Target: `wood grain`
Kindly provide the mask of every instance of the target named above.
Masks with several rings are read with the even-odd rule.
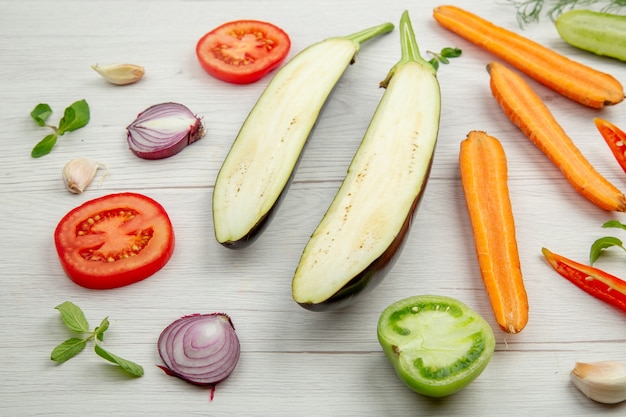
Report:
[[[2,248],[0,306],[0,351],[4,367],[0,383],[0,416],[218,416],[235,415],[276,416],[485,416],[622,416],[626,404],[609,407],[590,402],[568,380],[575,360],[626,360],[626,316],[575,288],[552,271],[540,255],[542,246],[584,262],[592,241],[608,232],[599,226],[610,218],[626,221],[621,215],[604,213],[578,195],[549,161],[504,117],[490,94],[485,65],[494,58],[438,26],[430,16],[437,1],[406,2],[391,0],[288,2],[274,0],[154,1],[0,0],[0,235]],[[439,69],[443,109],[440,133],[430,181],[402,253],[384,281],[369,295],[347,310],[331,313],[310,313],[291,300],[291,279],[303,247],[334,196],[382,94],[378,84],[401,55],[398,30],[366,44],[335,89],[305,149],[293,181],[272,222],[254,245],[238,252],[223,248],[214,240],[210,197],[217,172],[238,130],[268,79],[246,86],[229,85],[210,78],[195,61],[194,48],[198,37],[224,21],[243,18],[265,19],[283,27],[292,37],[291,57],[310,44],[329,36],[344,35],[388,21],[396,23],[407,7],[422,51],[457,45],[464,55]],[[88,291],[73,284],[60,269],[51,237],[59,218],[85,200],[118,191],[138,191],[154,198],[166,208],[176,229],[177,245],[171,261],[160,273],[138,284],[110,291]],[[405,296],[429,293],[457,297],[482,314],[496,330],[497,349],[487,370],[464,391],[443,400],[432,400],[410,392],[394,374],[376,340],[376,319],[386,306]],[[497,329],[480,277],[459,175],[459,142],[473,129],[484,130],[501,139],[509,161],[509,185],[530,309],[529,325],[519,335],[506,335]],[[181,315],[225,311],[233,320],[242,344],[242,358],[232,377],[219,386],[211,403],[207,391],[168,377],[157,368],[156,340],[164,327]],[[144,108],[162,101],[179,101],[203,118],[208,135],[172,158],[155,162],[137,159],[126,147],[125,128]],[[67,299],[80,305],[94,324],[108,314],[111,324],[105,343],[111,351],[144,365],[146,376],[130,380],[88,350],[59,367],[48,359],[53,347],[69,336],[54,307]],[[626,179],[591,121],[597,114],[535,84],[537,91],[591,162],[618,187],[626,189]],[[38,102],[49,102],[58,121],[64,107],[83,97],[90,103],[93,118],[87,127],[63,136],[50,155],[34,160],[29,151],[46,132],[32,122],[28,114]],[[574,49],[561,42],[548,18],[525,29],[525,35],[626,81],[626,68],[621,62],[600,58]],[[71,157],[86,156],[106,164],[110,172],[99,187],[96,181],[81,196],[67,193],[61,180],[61,168]],[[146,66],[146,76],[140,83],[125,87],[108,86],[89,66],[126,61]],[[518,31],[514,8],[506,2],[482,0],[460,4],[505,27]],[[616,275],[625,275],[623,254],[616,253],[601,260],[601,266]],[[601,111],[603,117],[626,127],[625,110],[618,106]]]

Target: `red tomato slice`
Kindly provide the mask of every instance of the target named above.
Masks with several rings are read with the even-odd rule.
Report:
[[[271,23],[253,20],[239,20],[222,24],[206,34],[197,42],[196,53],[201,65],[209,74],[218,79],[235,84],[245,84],[255,82],[280,65],[287,55],[291,45],[289,36],[281,29]]]
[[[68,277],[81,286],[93,289],[111,289],[131,284],[149,277],[164,266],[170,258],[174,249],[174,233],[169,217],[162,206],[150,198],[140,194],[130,193],[120,193],[105,196],[88,201],[72,210],[61,219],[54,233],[55,246],[62,266]]]

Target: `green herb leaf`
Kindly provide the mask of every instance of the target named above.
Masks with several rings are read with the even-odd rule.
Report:
[[[90,111],[87,103],[84,99],[75,102],[65,109],[63,118],[59,121],[59,127],[45,124],[52,112],[51,108],[48,104],[42,103],[38,104],[31,112],[31,116],[39,126],[52,128],[55,133],[46,136],[35,146],[31,152],[32,158],[38,158],[49,153],[56,143],[58,137],[67,132],[79,129],[87,124],[90,119]]]
[[[70,359],[75,356],[79,353],[85,348],[87,343],[86,339],[74,338],[70,338],[54,348],[51,354],[51,359],[56,362],[62,363]]]
[[[52,113],[52,109],[49,105],[44,103],[40,103],[32,110],[30,114],[31,116],[39,126],[44,127],[46,121]]]
[[[60,120],[58,130],[58,135],[63,135],[64,133],[76,130],[86,125],[90,119],[90,111],[87,103],[84,99],[75,102],[65,109],[63,118]]]
[[[99,326],[95,328],[94,333],[94,334],[101,342],[104,338],[104,332],[109,328],[109,324],[108,317],[105,317],[102,321]]]
[[[603,250],[616,246],[626,250],[624,246],[622,241],[615,237],[608,236],[598,239],[591,245],[590,254],[590,263],[593,265],[597,260],[601,254]]]
[[[458,48],[457,48],[446,47],[441,50],[441,56],[448,58],[453,58],[460,57],[462,54],[462,50]]]
[[[64,323],[65,323],[66,327],[75,332],[84,333],[89,332],[89,325],[87,320],[82,310],[78,306],[71,302],[67,301],[54,308],[60,312]]]
[[[438,53],[431,51],[426,52],[434,58],[428,61],[433,67],[436,71],[439,67],[439,63],[445,64],[449,64],[449,58],[455,58],[461,56],[462,50],[458,48],[445,47]]]
[[[144,373],[143,367],[131,361],[122,358],[107,351],[97,344],[95,346],[95,352],[100,356],[108,361],[118,365],[125,371],[131,375],[138,377],[141,377]]]
[[[625,230],[626,230],[626,225],[616,220],[609,220],[602,225],[603,228],[619,228]]]
[[[67,301],[55,307],[61,314],[66,327],[76,332],[87,333],[87,337],[83,338],[72,338],[67,340],[54,348],[51,354],[51,359],[59,363],[67,361],[82,351],[91,339],[95,342],[95,351],[98,355],[107,360],[120,366],[124,371],[133,376],[139,377],[143,375],[144,371],[141,366],[112,354],[101,347],[99,344],[102,341],[110,323],[107,316],[102,320],[99,326],[90,332],[88,323],[82,310],[71,302]]]
[[[46,136],[32,149],[31,154],[32,158],[38,158],[47,154],[51,151],[55,144],[57,140],[57,135],[53,133]]]

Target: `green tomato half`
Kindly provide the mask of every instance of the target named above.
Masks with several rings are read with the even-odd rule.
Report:
[[[393,366],[397,374],[409,388],[421,394],[432,397],[443,397],[454,393],[462,389],[479,376],[489,363],[495,348],[495,338],[492,328],[480,315],[458,300],[449,297],[430,295],[422,295],[407,298],[393,303],[382,312],[378,322],[377,331],[379,341],[387,358]]]

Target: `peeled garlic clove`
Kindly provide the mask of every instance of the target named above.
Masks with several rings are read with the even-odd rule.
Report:
[[[90,184],[95,176],[98,169],[105,166],[102,164],[83,157],[70,160],[64,167],[62,176],[67,189],[73,193],[82,193],[86,187]]]
[[[626,365],[616,361],[601,361],[592,363],[583,363],[577,362],[570,375],[572,381],[581,392],[589,398],[595,401],[608,404],[618,403],[626,400]]]
[[[145,72],[144,67],[132,64],[113,64],[101,66],[97,64],[92,66],[92,68],[108,81],[113,84],[120,85],[125,85],[134,83],[140,80],[143,76]]]

